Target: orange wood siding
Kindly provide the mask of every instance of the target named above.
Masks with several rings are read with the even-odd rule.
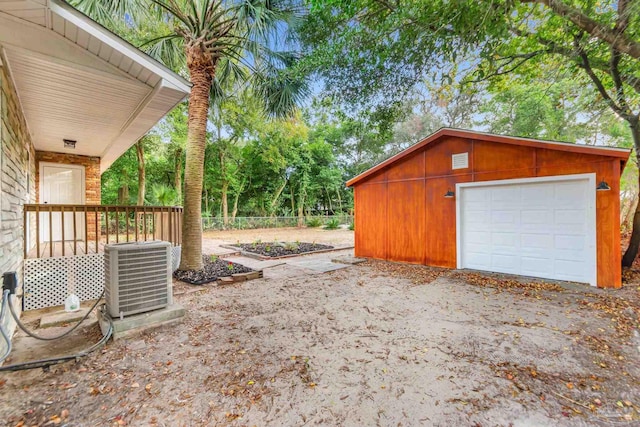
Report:
[[[452,136],[444,136],[439,140],[427,145],[355,184],[355,256],[369,257],[452,268],[456,268],[456,198],[448,199],[443,196],[449,189],[455,191],[455,183],[588,173],[596,173],[596,183],[605,180],[611,187],[611,191],[596,193],[597,282],[599,287],[621,287],[621,267],[619,201],[620,158],[576,152],[560,151],[540,146],[507,144]],[[451,155],[469,152],[469,168],[452,170]]]

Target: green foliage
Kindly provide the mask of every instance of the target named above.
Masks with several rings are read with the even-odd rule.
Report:
[[[299,248],[299,244],[294,242],[287,242],[283,244],[284,249],[291,251],[297,251]]]
[[[352,231],[356,230],[355,229],[355,223],[353,222],[352,221],[349,225],[348,229]]]
[[[171,187],[165,184],[156,183],[152,185],[151,190],[152,195],[151,197],[153,204],[161,206],[174,206],[178,203],[177,194],[175,190]]]
[[[323,224],[322,223],[322,222],[319,218],[313,217],[309,218],[308,218],[306,222],[307,227],[313,228],[318,227]]]
[[[325,223],[325,225],[323,228],[327,230],[334,230],[339,228],[340,227],[340,223],[338,219],[331,219]]]

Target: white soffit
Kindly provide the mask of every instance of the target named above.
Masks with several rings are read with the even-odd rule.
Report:
[[[0,0],[0,54],[13,80],[36,149],[101,157],[102,172],[189,93],[189,83],[181,77],[60,0]],[[64,149],[62,138],[78,140],[76,149]]]

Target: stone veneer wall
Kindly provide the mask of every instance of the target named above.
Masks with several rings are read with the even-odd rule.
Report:
[[[23,248],[24,231],[23,226],[23,204],[35,202],[36,193],[35,180],[36,173],[35,154],[25,120],[14,88],[6,70],[0,65],[0,274],[9,271],[17,271],[20,285],[22,284]],[[0,321],[12,334],[15,326],[9,315]],[[4,353],[5,343],[0,339],[0,354]]]
[[[72,154],[38,151],[36,153],[37,167],[36,188],[39,188],[39,163],[44,162],[66,164],[85,166],[85,204],[96,205],[101,203],[101,185],[100,162],[100,158]],[[36,197],[39,202],[39,190]]]

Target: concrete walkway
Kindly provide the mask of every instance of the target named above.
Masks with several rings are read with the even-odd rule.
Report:
[[[228,241],[206,238],[203,241],[203,253],[210,255],[217,255],[231,262],[246,266],[254,270],[262,270],[265,278],[285,278],[319,274],[349,267],[349,264],[345,264],[332,262],[332,259],[342,256],[353,256],[353,249],[346,249],[316,254],[301,255],[294,257],[269,260],[261,260],[240,255],[234,250],[223,247],[223,245],[230,245]]]
[[[345,264],[332,262],[333,259],[339,256],[353,255],[353,249],[341,250],[316,254],[302,255],[295,257],[272,260],[259,260],[243,256],[224,256],[224,259],[250,268],[256,270],[262,270],[265,278],[285,278],[326,273],[332,271],[349,267],[349,264]]]

